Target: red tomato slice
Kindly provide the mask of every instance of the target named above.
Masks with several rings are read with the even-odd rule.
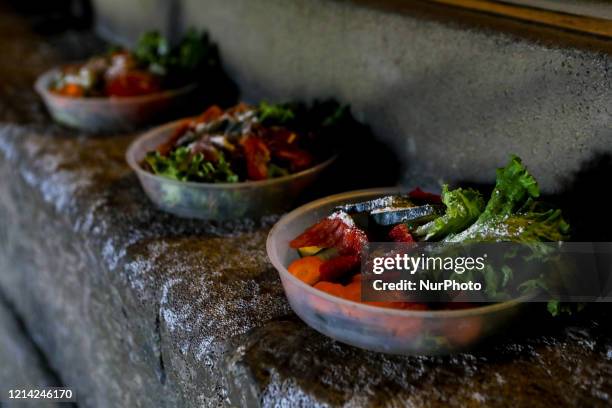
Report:
[[[264,180],[268,178],[268,166],[270,159],[270,151],[262,140],[254,136],[249,136],[242,141],[246,160],[247,168],[248,178],[255,181],[260,180]]]
[[[312,155],[306,151],[295,148],[285,148],[273,152],[274,156],[280,159],[285,160],[289,162],[293,171],[298,171],[303,170],[311,166],[314,160]]]
[[[389,232],[389,237],[395,242],[403,242],[408,243],[415,242],[406,224],[401,223],[393,227]]]
[[[127,71],[127,72],[117,75],[107,81],[105,89],[107,95],[110,96],[127,97],[144,95],[160,91],[161,89],[158,79],[153,75],[147,72],[141,71]]]
[[[366,234],[361,229],[347,224],[340,218],[326,218],[309,228],[303,233],[289,243],[292,248],[299,248],[309,246],[317,246],[323,248],[337,248],[342,255],[360,254],[363,247],[368,241]]]
[[[334,281],[341,278],[351,271],[358,267],[360,263],[359,255],[342,255],[323,262],[319,268],[320,280],[327,281]]]
[[[418,187],[408,193],[408,196],[413,199],[427,201],[425,202],[436,203],[441,203],[441,197],[440,195],[427,192],[424,191]]]

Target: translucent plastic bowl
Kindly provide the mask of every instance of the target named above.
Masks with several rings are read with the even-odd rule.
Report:
[[[327,215],[336,205],[367,200],[399,192],[398,189],[376,189],[350,192],[335,195],[312,202],[294,210],[280,219],[270,232],[267,241],[267,253],[270,260],[279,273],[287,297],[292,308],[298,316],[314,329],[336,340],[365,349],[394,354],[425,355],[439,355],[468,350],[502,330],[517,316],[524,306],[521,299],[469,309],[441,311],[415,311],[391,309],[362,304],[333,296],[306,284],[288,272],[287,266],[298,257],[297,251],[289,247],[289,242],[308,227]]]
[[[34,86],[36,91],[40,95],[50,114],[55,121],[70,127],[92,132],[120,132],[133,130],[143,125],[158,122],[170,113],[178,110],[181,105],[196,89],[198,85],[194,84],[173,90],[169,90],[146,95],[130,97],[96,97],[76,98],[58,95],[50,91],[49,87],[55,79],[59,77],[61,70],[56,68],[46,72],[39,77]]]
[[[153,174],[143,169],[140,165],[148,152],[155,150],[159,145],[166,141],[183,122],[191,119],[183,119],[156,128],[136,139],[128,149],[126,156],[127,162],[137,174],[144,190],[149,198],[161,209],[182,217],[212,220],[223,220],[245,218],[257,219],[265,215],[282,213],[290,207],[300,192],[313,183],[320,174],[335,158],[335,156],[313,167],[291,175],[262,181],[251,181],[235,183],[215,183],[181,182]]]

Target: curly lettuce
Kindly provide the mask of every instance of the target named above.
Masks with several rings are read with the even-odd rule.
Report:
[[[187,147],[180,147],[170,152],[167,156],[159,154],[157,151],[149,152],[145,158],[145,161],[150,167],[153,173],[161,176],[180,181],[213,182],[223,182],[234,183],[239,181],[238,175],[234,173],[224,156],[220,154],[218,159],[215,163],[205,160],[204,156],[200,153],[193,155]]]
[[[271,104],[263,100],[258,107],[258,116],[261,123],[264,124],[285,125],[294,120],[296,115],[294,107],[287,103],[283,104]]]
[[[544,209],[542,204],[536,200],[541,194],[536,180],[528,171],[517,156],[512,156],[507,166],[497,170],[497,178],[495,187],[485,208],[476,221],[467,229],[456,235],[448,236],[445,240],[449,242],[473,242],[477,241],[512,242],[522,242],[561,241],[568,238],[569,231],[569,225],[563,218],[560,210]]]
[[[484,211],[478,219],[479,223],[494,218],[504,217],[517,212],[521,207],[527,203],[528,199],[534,199],[539,197],[540,193],[539,187],[535,179],[524,166],[520,158],[512,154],[510,161],[506,167],[497,169],[496,185],[493,191]]]
[[[352,120],[350,108],[333,100],[327,100],[325,101],[316,101],[310,106],[299,103],[286,103],[272,104],[265,101],[261,102],[257,107],[259,120],[262,124],[272,126],[290,126],[293,128],[305,130],[320,130],[333,128],[339,126],[346,125],[346,122]]]
[[[452,234],[459,233],[471,225],[480,215],[484,208],[484,201],[481,195],[478,191],[471,189],[466,189],[458,188],[449,192],[448,185],[443,185],[442,198],[442,202],[446,205],[446,210],[444,215],[421,226],[414,231],[415,235],[427,241],[440,239]]]
[[[545,262],[550,259],[545,247],[537,246],[538,242],[559,242],[569,238],[570,227],[563,217],[561,210],[548,208],[538,200],[540,192],[537,182],[524,166],[518,156],[512,156],[507,166],[497,170],[496,185],[484,210],[468,228],[456,234],[448,233],[443,241],[464,243],[475,242],[514,242],[528,244],[532,251],[530,257],[536,262]],[[500,269],[486,268],[481,272],[483,280],[486,284],[488,296],[501,300],[509,297],[515,287],[521,293],[527,293],[534,290],[542,290],[551,294],[549,289],[558,276],[540,276],[518,284],[514,278],[514,273],[507,265]],[[559,303],[558,299],[551,299],[547,306],[550,313],[554,315],[575,310],[579,307]],[[443,234],[445,225],[444,220],[439,219],[439,229]],[[436,231],[434,224],[428,227],[428,232]],[[447,213],[450,213],[450,207],[447,203]],[[517,256],[509,253],[508,257]],[[441,235],[433,235],[434,238]]]
[[[133,51],[135,57],[139,64],[156,74],[161,75],[186,76],[188,80],[192,76],[197,75],[202,68],[215,66],[219,62],[216,47],[210,42],[207,34],[192,29],[187,31],[182,39],[175,47],[171,47],[168,40],[157,31],[146,32],[140,37]]]

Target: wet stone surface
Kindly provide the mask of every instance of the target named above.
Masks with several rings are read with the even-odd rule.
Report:
[[[123,154],[133,135],[92,137],[51,125],[30,86],[38,72],[67,58],[66,49],[77,56],[95,47],[97,42],[87,34],[67,34],[44,41],[13,17],[0,13],[0,48],[9,54],[0,68],[0,294],[22,318],[26,329],[66,385],[74,389],[81,406],[340,406],[607,406],[612,398],[612,335],[609,323],[609,308],[594,308],[579,319],[555,324],[536,314],[531,321],[520,321],[512,335],[476,353],[437,358],[386,356],[341,345],[311,330],[293,315],[284,296],[278,276],[266,259],[265,238],[273,221],[219,223],[182,220],[155,210],[143,195],[134,176],[124,163]]]

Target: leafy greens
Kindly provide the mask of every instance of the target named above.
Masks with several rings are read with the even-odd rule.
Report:
[[[239,181],[237,176],[232,170],[229,164],[221,153],[216,164],[206,160],[201,152],[193,156],[187,147],[179,147],[165,156],[156,151],[151,152],[145,157],[145,161],[151,168],[155,174],[161,175],[179,181],[216,182],[223,182],[234,183]]]
[[[426,224],[419,227],[415,232],[416,236],[422,237],[426,240],[435,240],[453,234],[460,232],[472,224],[477,219],[484,209],[484,201],[481,195],[478,191],[471,189],[456,189],[449,192],[448,185],[443,185],[442,201],[446,206],[446,211],[444,215]]]
[[[567,238],[569,231],[569,225],[562,217],[561,210],[545,209],[543,204],[535,200],[540,194],[539,188],[535,179],[527,170],[517,156],[512,156],[507,166],[497,170],[497,176],[496,185],[483,212],[471,226],[457,235],[448,236],[445,241],[452,242],[501,241],[521,242],[525,243],[543,241],[561,241]]]
[[[190,29],[175,47],[171,47],[167,39],[157,31],[151,31],[143,34],[139,39],[133,51],[135,57],[139,64],[146,67],[152,72],[159,75],[187,76],[190,80],[204,68],[210,68],[218,65],[218,55],[216,47],[210,42],[206,33],[198,33],[195,29]]]
[[[531,251],[529,257],[537,262],[550,260],[545,246],[536,244],[540,242],[558,242],[568,238],[570,226],[563,218],[561,210],[549,208],[538,200],[540,191],[536,180],[527,170],[517,156],[512,156],[506,167],[497,170],[496,185],[485,207],[479,192],[469,189],[458,189],[449,191],[447,185],[443,186],[442,201],[447,207],[444,215],[416,229],[416,236],[428,240],[440,240],[451,243],[504,242],[514,242],[527,244]],[[551,288],[564,271],[557,269],[556,276],[542,275],[524,282],[517,282],[515,274],[509,266],[503,266],[498,270],[488,267],[479,272],[490,297],[501,301],[512,297],[511,293],[527,293],[533,290],[542,290],[549,293]],[[580,310],[580,305],[561,304],[557,299],[551,299],[547,307],[549,312],[554,315]],[[461,277],[466,280],[479,279],[471,273]],[[510,258],[518,254],[509,253],[505,255]]]

